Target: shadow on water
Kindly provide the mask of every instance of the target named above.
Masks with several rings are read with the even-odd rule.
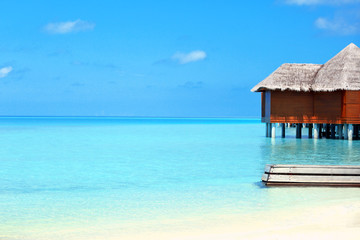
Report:
[[[261,181],[257,181],[259,182],[254,182],[254,186],[256,186],[256,187],[261,189],[264,188],[269,188]]]

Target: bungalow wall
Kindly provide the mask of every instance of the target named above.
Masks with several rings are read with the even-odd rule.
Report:
[[[345,123],[360,124],[360,91],[345,91],[345,93],[343,96],[343,104],[342,117],[343,123]]]
[[[360,124],[360,91],[345,91],[323,92],[308,92],[286,91],[266,91],[262,93],[262,122],[281,123],[329,123],[338,124],[347,123]]]

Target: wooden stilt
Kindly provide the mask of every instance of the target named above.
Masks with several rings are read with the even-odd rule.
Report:
[[[353,140],[353,124],[349,124],[348,127],[347,136],[348,134],[348,140],[351,141]]]
[[[296,138],[301,138],[301,134],[302,124],[300,123],[299,122],[296,126]]]
[[[344,139],[347,140],[348,138],[348,124],[344,124]]]
[[[273,123],[271,129],[271,137],[274,138],[276,137],[276,123]]]
[[[269,137],[269,133],[268,128],[269,127],[267,122],[265,125],[265,136],[268,137]]]
[[[335,124],[331,124],[330,126],[331,132],[331,139],[335,139],[335,135],[336,127],[335,129],[336,125]]]
[[[353,137],[354,140],[358,140],[359,136],[359,130],[358,132],[359,128],[357,124],[354,124],[353,131],[354,136]]]
[[[339,139],[343,139],[343,126],[344,128],[343,124],[340,124],[337,126],[338,130],[337,130],[339,137]]]
[[[297,123],[296,125],[296,138],[299,138],[299,132],[298,128],[299,128]]]
[[[269,128],[268,129],[269,133],[268,137],[272,138],[271,137],[271,133],[272,123],[269,123]]]
[[[327,139],[330,138],[330,124],[326,124],[325,131],[325,136]]]
[[[314,124],[314,139],[318,139],[319,137],[320,124]]]
[[[360,124],[314,124],[310,123],[306,124],[300,123],[295,124],[291,127],[296,127],[296,138],[302,138],[302,129],[304,125],[308,128],[308,139],[312,138],[317,139],[322,138],[322,136],[333,139],[340,139],[355,140],[360,139]],[[286,133],[286,127],[291,126],[291,123],[265,123],[265,133],[266,137],[276,138],[276,128],[279,127],[281,128],[281,137],[285,139]]]
[[[281,133],[282,138],[285,138],[285,123],[283,123],[281,127],[282,127],[282,135]]]

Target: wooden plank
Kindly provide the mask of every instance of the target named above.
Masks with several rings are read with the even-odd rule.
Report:
[[[275,116],[270,117],[272,118],[262,118],[262,122],[281,123],[291,123],[293,124],[301,122],[302,123],[318,123],[318,124],[326,122],[326,123],[335,124],[341,124],[345,123],[360,124],[360,118],[352,118],[351,120],[348,118],[344,119],[340,117],[331,117],[326,118],[326,117],[308,116],[295,117],[291,116],[281,117]]]
[[[263,174],[262,177],[262,181],[266,182],[268,179],[268,174]]]
[[[264,172],[267,173],[269,173],[272,166],[273,165],[267,164],[265,167],[265,168]]]
[[[348,103],[359,104],[360,98],[360,91],[344,91],[344,103]]]
[[[268,178],[267,182],[284,182],[293,183],[291,182],[298,183],[349,183],[360,184],[360,176],[319,176],[299,175],[282,175],[272,174],[274,175],[269,175]]]
[[[360,183],[292,183],[274,182],[267,182],[269,183],[264,182],[265,184],[266,185],[271,187],[272,186],[297,186],[314,187],[314,186],[318,187],[322,186],[327,187],[360,187]]]
[[[305,168],[310,168],[308,167],[315,168],[360,168],[360,165],[306,165],[288,164],[272,164],[274,165],[270,165],[274,168],[286,168],[290,167]]]
[[[345,118],[355,118],[359,119],[360,117],[360,103],[352,104],[354,103],[348,103],[344,105],[346,110],[346,114]]]
[[[314,116],[316,116],[322,118],[322,117],[334,119],[335,118],[341,118],[342,96],[342,92],[340,91],[335,91],[330,93],[328,92],[314,92],[314,100],[313,104],[314,108]]]
[[[308,116],[313,116],[313,92],[307,92],[285,91],[271,91],[271,118],[279,118],[289,116],[299,117]]]
[[[265,173],[262,177],[262,181],[268,186],[275,185],[279,185],[312,186],[329,186],[360,187],[360,165],[351,166],[353,165],[291,165],[281,164],[279,165],[265,165]]]
[[[290,167],[288,168],[271,168],[270,172],[265,171],[266,173],[279,174],[318,174],[322,175],[326,174],[329,175],[333,174],[340,175],[359,175],[360,177],[360,168],[309,168],[302,168]]]

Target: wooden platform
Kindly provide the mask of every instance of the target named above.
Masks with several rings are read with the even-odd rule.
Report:
[[[265,185],[272,186],[288,186],[292,185],[299,186],[335,186],[360,187],[360,166],[340,165],[266,165],[264,173],[262,179]]]

